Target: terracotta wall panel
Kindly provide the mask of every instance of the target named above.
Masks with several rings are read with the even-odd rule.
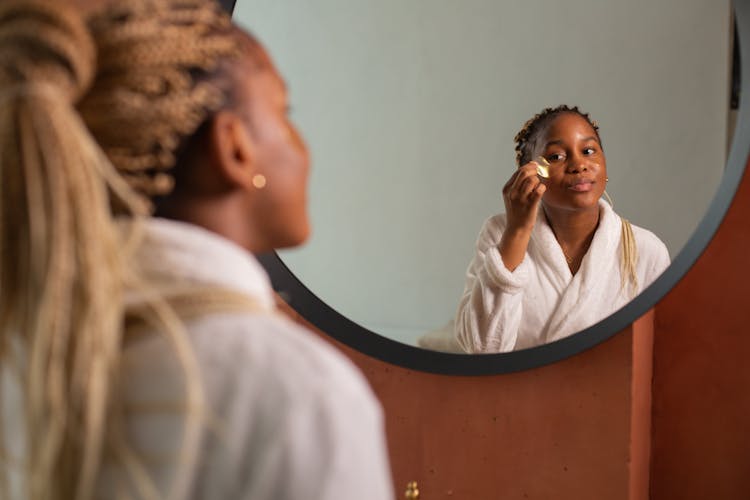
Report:
[[[730,209],[714,239],[693,268],[656,308],[653,409],[652,499],[720,499],[750,499],[750,356],[750,180],[746,174]]]
[[[650,314],[634,326],[591,350],[563,361],[537,369],[504,375],[476,377],[443,376],[412,371],[370,358],[323,336],[342,350],[363,370],[384,407],[395,485],[400,494],[408,481],[417,480],[424,499],[476,498],[481,499],[644,499],[648,484],[649,422],[649,390],[633,391],[633,366],[650,369],[650,341],[653,333]],[[634,436],[632,415],[634,410],[638,415]],[[633,355],[647,357],[633,364]],[[648,385],[650,378],[647,373],[640,378]]]

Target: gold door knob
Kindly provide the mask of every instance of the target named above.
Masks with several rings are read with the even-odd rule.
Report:
[[[405,492],[405,500],[419,500],[419,491],[418,486],[416,481],[412,481],[407,484],[407,488]]]

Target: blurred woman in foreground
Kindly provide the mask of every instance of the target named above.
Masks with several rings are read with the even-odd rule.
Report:
[[[284,84],[260,43],[234,26],[214,2],[202,0],[136,0],[115,2],[85,23],[74,9],[53,1],[21,0],[0,3],[0,355],[2,359],[2,497],[38,499],[171,498],[334,499],[356,490],[358,498],[382,499],[392,497],[380,409],[361,375],[342,356],[276,312],[268,278],[251,254],[301,244],[308,236],[306,205],[308,152],[286,115],[287,97]]]

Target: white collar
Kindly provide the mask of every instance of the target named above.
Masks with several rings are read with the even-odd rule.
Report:
[[[273,292],[268,275],[251,253],[233,242],[219,235],[196,225],[162,218],[150,217],[143,221],[141,242],[135,255],[137,266],[148,278],[152,279],[223,287],[246,294],[258,301],[261,306],[270,308],[274,306]],[[117,222],[125,228],[129,224],[126,218]]]
[[[540,249],[536,257],[539,265],[554,283],[559,294],[558,302],[545,327],[543,335],[547,343],[567,336],[593,324],[608,314],[600,307],[591,307],[597,301],[590,298],[599,296],[602,292],[602,288],[608,286],[613,276],[617,276],[620,260],[617,251],[621,236],[621,220],[608,204],[601,200],[599,202],[600,216],[598,225],[592,241],[577,273],[573,276],[551,228],[542,214],[532,233]]]
[[[569,282],[573,277],[570,271],[561,248],[547,220],[542,207],[540,207],[535,225],[531,236],[539,247],[538,258],[548,262],[551,267],[560,275],[564,282]],[[600,215],[598,225],[591,244],[581,265],[582,269],[592,258],[598,260],[600,252],[612,252],[611,245],[619,243],[620,218],[605,201],[599,199],[598,203]]]

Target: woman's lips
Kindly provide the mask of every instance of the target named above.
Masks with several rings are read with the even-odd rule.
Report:
[[[580,180],[570,185],[568,189],[578,192],[587,192],[593,189],[593,181],[585,180]]]

